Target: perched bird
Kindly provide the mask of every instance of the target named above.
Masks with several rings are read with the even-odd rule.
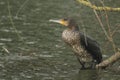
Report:
[[[48,21],[53,22],[59,23],[65,26],[66,26],[66,28],[63,32],[62,34],[62,38],[64,41],[66,43],[71,47],[78,60],[81,65],[81,69],[91,68],[89,69],[95,68],[95,65],[100,63],[102,60],[102,56],[99,45],[97,42],[90,37],[86,35],[81,32],[80,31],[78,26],[74,20],[69,18],[62,18],[64,19],[54,20],[52,19]]]

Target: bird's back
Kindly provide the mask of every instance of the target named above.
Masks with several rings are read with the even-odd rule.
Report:
[[[81,44],[84,48],[86,51],[87,49],[87,52],[91,54],[93,58],[94,59],[98,62],[96,63],[100,63],[102,60],[102,55],[100,47],[97,41],[96,41],[90,37],[85,35],[82,33],[80,33],[81,39],[80,38]]]

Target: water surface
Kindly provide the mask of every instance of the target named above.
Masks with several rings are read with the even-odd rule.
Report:
[[[113,54],[113,49],[109,43],[104,35],[104,33],[99,24],[92,10],[92,9],[89,8],[81,4],[76,3],[74,0],[0,0],[0,54],[0,80],[118,80],[120,79],[120,75],[119,71],[113,70],[105,70],[101,71],[91,70],[83,70],[79,71],[80,67],[80,66],[70,48],[66,45],[64,43],[61,39],[61,35],[62,31],[66,28],[58,24],[51,23],[50,24],[49,19],[57,19],[62,18],[68,16],[68,17],[72,17],[76,19],[80,27],[80,30],[83,31],[85,30],[87,34],[88,34],[97,40],[100,44],[105,58],[111,56],[109,55]],[[119,12],[108,12],[109,20],[112,29],[118,25],[119,25],[120,21],[119,22],[120,16]],[[107,2],[105,2],[106,5],[114,7],[119,7],[119,1],[110,0]],[[114,37],[115,43],[118,47],[120,47],[119,36],[120,33],[120,29],[118,29]],[[100,17],[101,16],[105,26],[106,26],[105,21],[104,14],[101,12],[99,12]],[[117,68],[119,67],[119,63],[113,66],[115,67],[113,68]],[[100,2],[93,2],[100,6]],[[114,1],[114,6],[113,4]]]

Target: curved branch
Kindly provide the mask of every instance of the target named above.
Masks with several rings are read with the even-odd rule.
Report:
[[[114,63],[118,60],[120,59],[120,52],[118,52],[116,53],[109,58],[100,63],[101,64],[96,65],[96,68],[99,69],[105,68]]]

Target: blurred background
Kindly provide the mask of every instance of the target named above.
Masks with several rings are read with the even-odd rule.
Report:
[[[79,63],[77,62],[76,58],[70,48],[63,42],[61,38],[61,33],[66,28],[58,24],[52,23],[49,22],[49,19],[58,19],[66,17],[71,17],[75,19],[79,25],[80,30],[92,37],[100,43],[104,59],[109,57],[110,55],[114,54],[113,48],[111,43],[109,43],[92,9],[84,5],[80,4],[74,0],[0,0],[0,80],[116,80],[120,79],[120,74],[118,71],[110,70],[106,70],[98,72],[99,71],[91,70],[87,70],[79,71],[80,67]],[[112,31],[117,28],[117,30],[116,30],[113,38],[116,46],[118,49],[120,46],[120,27],[120,19],[120,12],[107,12],[110,27]],[[104,5],[112,7],[120,7],[120,1],[118,0],[105,0]],[[97,11],[99,16],[101,19],[106,30],[108,31],[107,23],[105,17],[106,15],[104,11]],[[102,6],[101,2],[100,1],[92,0],[92,3],[98,6]],[[120,68],[119,63],[118,63],[113,67],[116,68]]]

